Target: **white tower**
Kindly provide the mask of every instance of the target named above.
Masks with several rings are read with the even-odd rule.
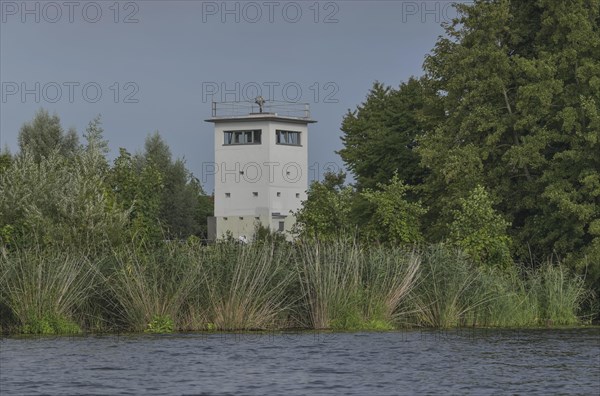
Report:
[[[246,102],[213,102],[212,117],[205,121],[214,123],[215,145],[214,184],[214,217],[210,218],[208,226],[209,239],[219,239],[229,234],[235,238],[252,239],[258,224],[284,234],[287,239],[292,239],[290,232],[295,222],[294,216],[290,213],[301,208],[301,201],[306,199],[306,192],[308,185],[308,124],[316,122],[310,118],[308,104],[266,102],[259,96],[254,104]]]

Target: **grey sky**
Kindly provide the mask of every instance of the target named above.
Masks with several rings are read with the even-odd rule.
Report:
[[[142,148],[146,134],[158,130],[170,146],[174,155],[185,158],[189,169],[202,179],[202,163],[213,161],[213,125],[202,121],[210,115],[210,97],[206,97],[207,90],[224,85],[231,91],[225,98],[219,91],[213,99],[245,99],[244,94],[252,97],[258,84],[264,97],[270,96],[269,85],[276,100],[296,99],[298,86],[302,90],[299,102],[310,102],[313,117],[319,122],[310,127],[309,163],[318,163],[319,174],[325,162],[343,163],[334,152],[341,147],[339,127],[345,112],[362,102],[375,80],[396,87],[411,76],[420,74],[423,60],[443,32],[439,23],[455,15],[448,2],[352,1],[295,1],[254,2],[150,1],[95,1],[52,2],[40,1],[15,2],[0,0],[0,79],[2,83],[0,118],[0,143],[16,151],[18,129],[41,107],[59,115],[65,128],[73,126],[81,133],[96,114],[102,114],[105,133],[114,156],[122,146],[133,152]],[[204,184],[208,193],[212,191],[212,181],[208,178]],[[23,88],[32,91],[23,96]]]

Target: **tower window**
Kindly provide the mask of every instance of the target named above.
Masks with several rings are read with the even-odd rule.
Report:
[[[276,194],[278,198],[279,197],[281,196],[281,192],[277,192]]]
[[[231,196],[231,193],[225,193],[225,197],[228,198],[232,197]]]
[[[261,130],[241,130],[237,131],[224,131],[224,145],[229,145],[252,144],[261,144]]]
[[[294,145],[299,146],[301,145],[300,132],[296,131],[276,130],[276,143],[284,145]]]
[[[254,192],[251,194],[255,197],[258,197],[258,192]]]
[[[296,194],[296,198],[300,198],[300,193],[296,193],[295,196]]]

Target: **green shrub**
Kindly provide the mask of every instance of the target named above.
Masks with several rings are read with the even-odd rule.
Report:
[[[81,329],[78,324],[68,319],[64,318],[48,316],[41,317],[43,318],[29,317],[24,323],[22,327],[22,333],[27,334],[39,334],[43,335],[60,334],[77,334],[81,333]]]
[[[171,333],[174,331],[175,327],[174,321],[168,316],[163,316],[155,315],[152,320],[147,326],[145,332],[150,333]]]
[[[466,199],[460,199],[460,210],[453,211],[454,220],[450,225],[450,238],[452,242],[470,256],[475,263],[491,267],[510,268],[512,264],[510,252],[511,240],[507,233],[507,228],[511,225],[501,217],[492,207],[493,203],[486,190],[481,186],[477,186]]]

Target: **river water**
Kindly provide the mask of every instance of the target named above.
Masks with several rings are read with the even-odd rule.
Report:
[[[559,394],[600,395],[600,328],[564,330],[483,330],[411,331],[376,333],[301,333],[133,335],[93,335],[73,337],[5,338],[0,341],[0,395],[85,395],[89,394],[130,395],[175,394],[180,395],[379,395],[416,394],[420,395],[465,394],[483,395],[510,394],[544,395]]]

